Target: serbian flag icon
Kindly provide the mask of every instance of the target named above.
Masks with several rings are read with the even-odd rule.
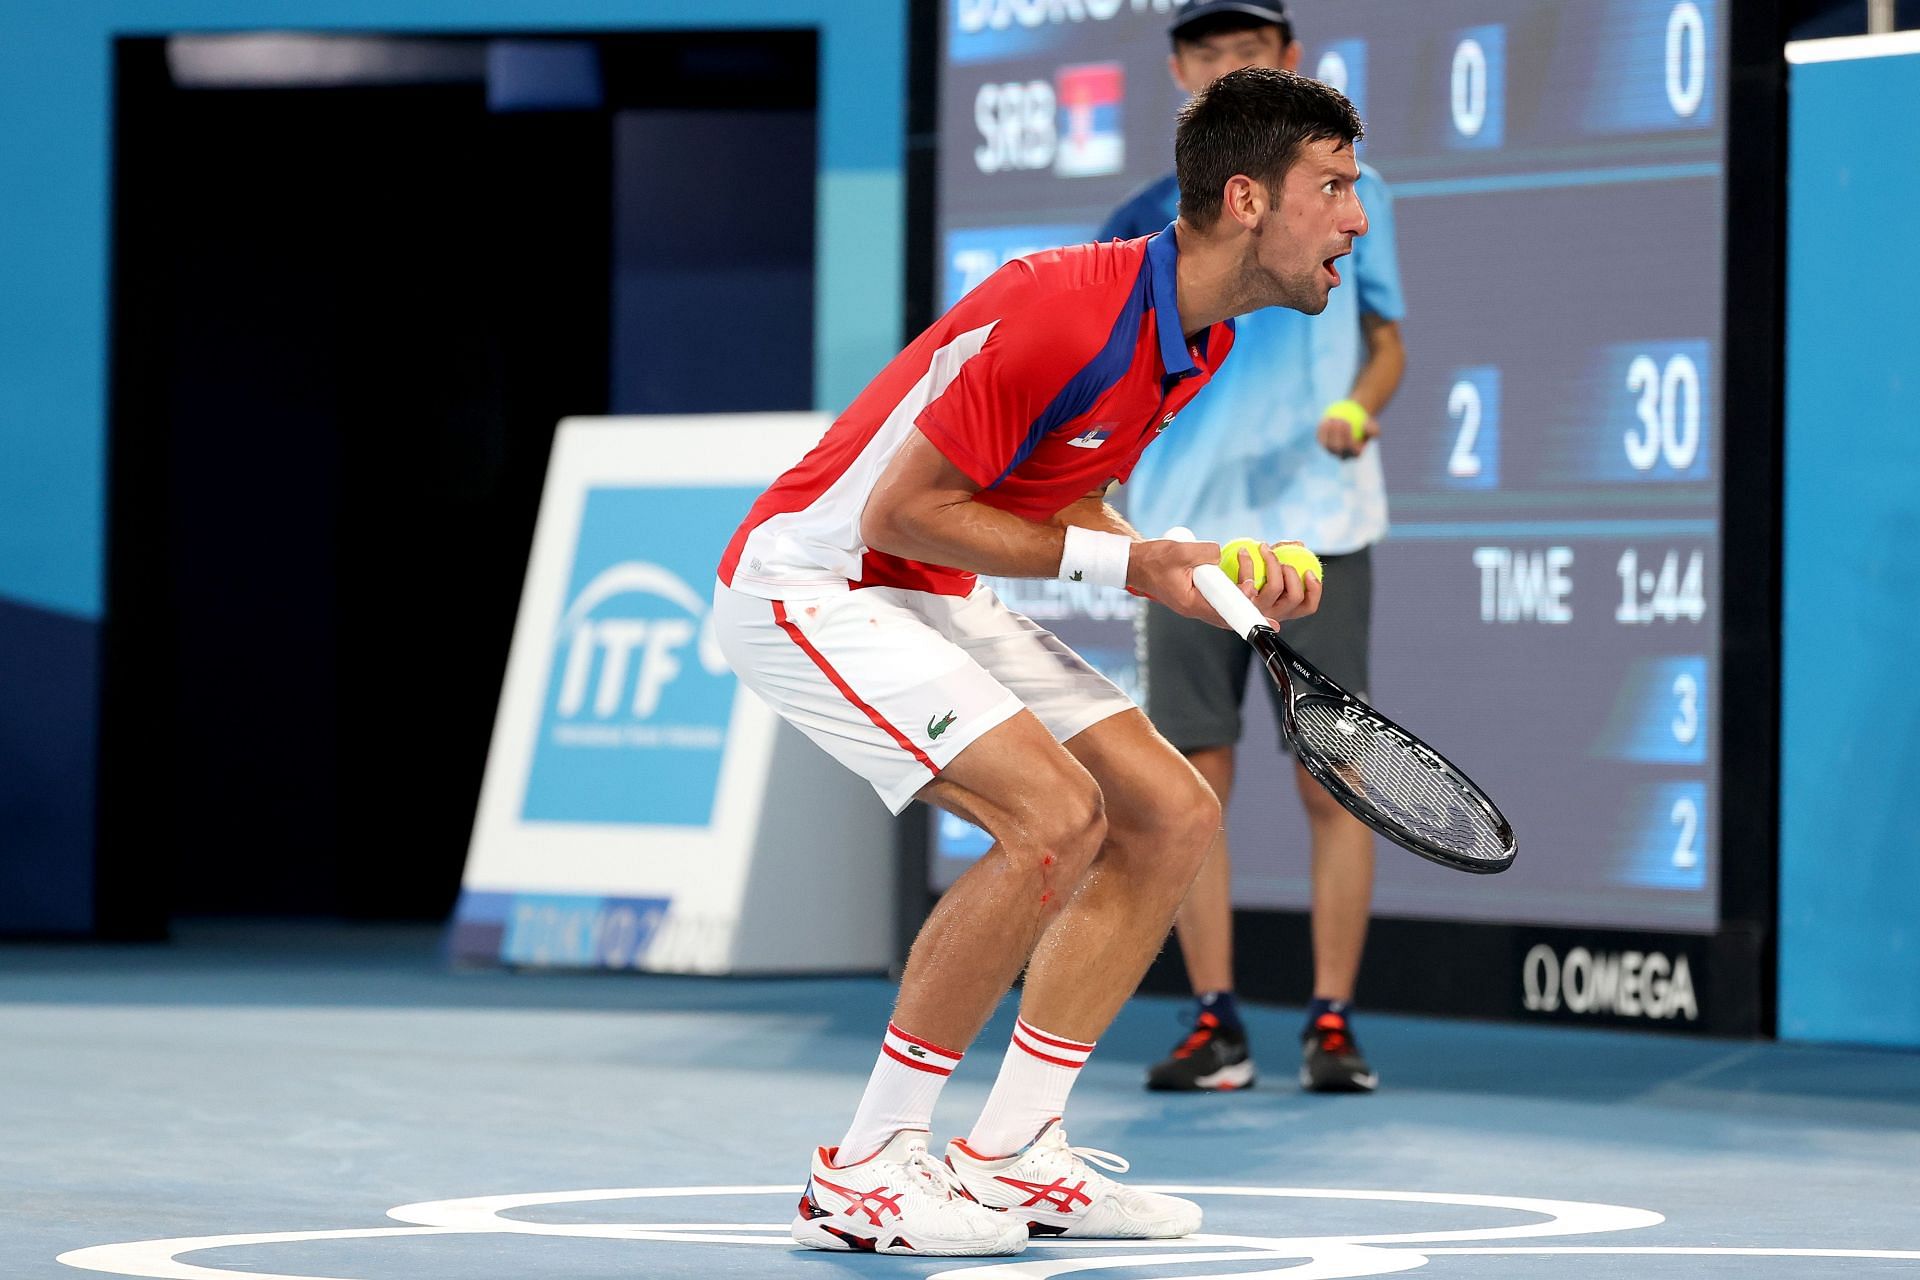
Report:
[[[1124,93],[1124,66],[1118,61],[1062,67],[1056,72],[1055,87],[1059,113],[1059,138],[1054,167],[1057,175],[1065,177],[1099,176],[1121,173],[1125,159],[1125,140],[1122,124]]]

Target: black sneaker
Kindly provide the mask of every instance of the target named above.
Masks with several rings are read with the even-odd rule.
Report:
[[[1303,1033],[1303,1051],[1300,1079],[1303,1089],[1320,1092],[1368,1092],[1376,1089],[1378,1078],[1365,1059],[1352,1035],[1346,1019],[1338,1013],[1325,1013]]]
[[[1174,1049],[1169,1057],[1149,1068],[1146,1086],[1151,1090],[1176,1091],[1234,1090],[1250,1087],[1256,1082],[1256,1072],[1244,1031],[1224,1027],[1215,1013],[1203,1011],[1199,1014],[1192,1032]]]

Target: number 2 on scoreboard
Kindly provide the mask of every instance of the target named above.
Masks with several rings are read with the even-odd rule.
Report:
[[[1497,367],[1488,365],[1458,369],[1448,392],[1446,410],[1454,428],[1445,462],[1445,484],[1455,488],[1495,488],[1499,485],[1500,411],[1500,374]]]

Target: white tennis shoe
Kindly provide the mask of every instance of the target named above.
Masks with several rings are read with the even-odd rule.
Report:
[[[958,1139],[949,1144],[946,1158],[965,1190],[984,1205],[1001,1210],[1025,1223],[1031,1236],[1121,1239],[1166,1239],[1188,1235],[1201,1227],[1202,1210],[1192,1201],[1130,1188],[1103,1175],[1093,1164],[1122,1174],[1130,1168],[1127,1160],[1106,1151],[1070,1146],[1058,1119],[1054,1119],[1024,1149],[998,1160],[980,1156]]]
[[[836,1149],[817,1148],[790,1234],[797,1244],[816,1249],[905,1255],[972,1256],[1020,1254],[1029,1239],[1024,1220],[980,1205],[960,1184],[952,1170],[929,1152],[926,1131],[899,1130],[879,1152],[856,1164],[837,1168],[832,1162]]]

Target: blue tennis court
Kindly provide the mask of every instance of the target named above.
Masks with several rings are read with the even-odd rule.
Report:
[[[1132,1159],[1135,1180],[1184,1191],[1206,1207],[1204,1235],[1159,1245],[1048,1244],[1015,1259],[934,1262],[796,1250],[785,1235],[809,1146],[834,1139],[864,1080],[892,990],[882,979],[757,980],[448,973],[435,929],[256,925],[193,925],[170,947],[12,949],[0,974],[0,1078],[6,1081],[0,1175],[9,1202],[0,1273],[22,1280],[100,1273],[125,1276],[395,1278],[886,1276],[1346,1277],[1418,1271],[1438,1277],[1870,1276],[1920,1273],[1920,1060],[1911,1054],[1370,1015],[1362,1028],[1385,1080],[1374,1097],[1305,1096],[1275,1061],[1259,1088],[1237,1095],[1154,1095],[1139,1088],[1140,1071],[1177,1029],[1177,1001],[1137,999],[1102,1043],[1072,1101],[1073,1139]],[[962,1124],[981,1103],[1012,1019],[1008,1006],[943,1095],[939,1122]],[[1257,1007],[1253,1032],[1268,1046],[1288,1043],[1298,1011]]]

